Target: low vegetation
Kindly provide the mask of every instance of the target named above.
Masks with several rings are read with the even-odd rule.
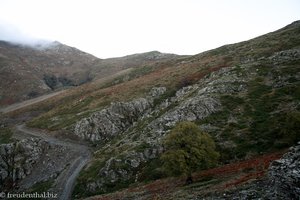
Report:
[[[206,170],[204,170],[193,173],[194,180],[193,184],[186,185],[186,177],[166,178],[154,181],[150,183],[140,183],[137,185],[131,185],[129,188],[112,193],[100,195],[95,197],[99,200],[114,199],[132,199],[136,198],[155,199],[166,199],[170,200],[175,199],[185,200],[188,197],[192,199],[199,198],[206,198],[212,194],[220,193],[223,194],[225,190],[236,188],[252,180],[260,178],[264,176],[271,162],[279,158],[283,155],[284,151],[280,151],[269,154],[257,156],[257,157],[234,163]]]
[[[12,141],[12,137],[11,139],[13,133],[11,129],[8,127],[0,127],[0,144],[4,144],[8,143]]]
[[[210,124],[219,128],[220,141],[225,141],[229,140],[234,142],[238,146],[230,149],[226,148],[221,150],[222,160],[224,161],[236,158],[242,158],[248,154],[258,154],[262,152],[271,151],[295,145],[298,140],[299,136],[298,126],[299,122],[299,105],[293,103],[300,100],[299,91],[300,87],[299,82],[293,82],[277,88],[272,87],[266,84],[270,80],[266,77],[258,77],[254,80],[249,82],[247,92],[242,94],[224,95],[220,97],[224,108],[220,111],[199,122],[201,124]],[[295,69],[293,65],[280,70],[279,72],[289,69],[291,70]],[[268,72],[269,75],[275,73],[272,68]]]
[[[54,184],[54,180],[52,179],[42,182],[39,182],[33,185],[27,192],[28,193],[34,193],[43,194],[45,192],[49,191],[49,190],[52,186]]]

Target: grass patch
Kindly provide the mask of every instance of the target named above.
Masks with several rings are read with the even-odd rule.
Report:
[[[295,82],[292,84],[287,83],[281,87],[277,88],[273,88],[265,83],[269,77],[264,77],[258,76],[247,84],[247,94],[224,95],[220,96],[223,109],[221,111],[214,113],[197,123],[202,124],[210,124],[214,126],[219,127],[213,135],[218,135],[220,141],[232,141],[237,147],[218,147],[221,154],[221,160],[224,162],[231,159],[242,158],[249,153],[258,154],[263,152],[267,152],[288,147],[296,143],[300,136],[297,130],[300,130],[299,111],[299,106],[293,110],[287,106],[300,100],[300,86]],[[269,67],[265,72],[270,75],[274,72]],[[285,66],[284,70],[289,72],[293,71],[286,68]]]
[[[185,190],[187,190],[199,188],[206,187],[213,184],[219,183],[220,181],[219,179],[215,179],[212,177],[206,177],[194,183],[189,185],[186,185],[182,188]]]
[[[106,88],[119,84],[129,81],[142,76],[150,73],[154,71],[154,70],[153,66],[145,66],[141,67],[135,68],[132,70],[127,74],[114,78],[112,81],[108,82],[101,87],[102,88]]]
[[[106,160],[104,158],[102,159],[93,160],[93,163],[88,168],[81,171],[78,178],[77,178],[73,193],[73,197],[80,198],[78,197],[90,196],[94,194],[94,193],[89,192],[86,188],[87,185],[85,184],[88,182],[96,181],[98,176],[99,170],[105,166],[105,162]]]
[[[51,131],[56,130],[62,129],[69,126],[73,124],[77,121],[83,118],[88,116],[92,111],[90,110],[86,110],[86,108],[93,99],[94,98],[88,98],[80,102],[78,102],[73,105],[65,105],[64,104],[62,108],[60,108],[60,112],[55,115],[51,113],[45,113],[45,114],[33,119],[27,123],[27,126],[32,127],[51,130]]]
[[[47,192],[52,186],[54,182],[54,180],[52,179],[49,180],[44,182],[39,182],[35,184],[29,189],[28,193],[40,193]]]
[[[261,83],[262,79],[260,78],[258,78],[253,81],[250,81],[249,86],[248,97],[253,100],[255,101],[256,100],[264,95],[265,95],[271,92],[272,90],[271,86],[268,86]]]
[[[220,99],[223,106],[225,106],[228,110],[232,110],[236,108],[238,106],[244,103],[245,102],[241,97],[232,95],[222,95]]]
[[[12,138],[11,138],[13,134],[12,130],[8,127],[4,127],[0,128],[0,144],[3,144],[12,142]]]
[[[158,158],[154,159],[152,159],[146,163],[145,163],[140,167],[139,174],[139,181],[148,182],[163,178],[167,177],[167,176],[161,168],[162,164],[162,161]]]

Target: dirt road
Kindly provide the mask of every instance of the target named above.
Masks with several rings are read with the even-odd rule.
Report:
[[[16,103],[6,107],[0,109],[0,113],[2,112],[4,114],[17,110],[21,108],[23,108],[45,100],[57,95],[58,95],[64,92],[64,90],[56,92],[49,94],[40,96],[36,98],[35,98],[25,101],[18,103]]]
[[[60,200],[67,200],[71,199],[71,195],[73,190],[76,179],[79,174],[81,170],[88,162],[91,158],[91,154],[89,150],[86,146],[69,141],[65,140],[58,139],[49,135],[42,131],[35,130],[27,128],[24,124],[20,125],[16,125],[17,134],[21,135],[24,139],[24,135],[30,137],[36,137],[40,138],[44,140],[50,144],[68,148],[72,150],[72,152],[75,156],[71,157],[74,158],[67,165],[63,171],[59,175],[56,179],[54,188],[53,189],[54,192],[57,193]]]
[[[24,188],[29,187],[45,178],[45,173],[52,173],[44,171],[49,167],[49,162],[56,169],[51,168],[51,170],[59,171],[59,175],[55,179],[54,187],[52,189],[53,192],[57,193],[60,200],[66,200],[71,199],[71,195],[73,190],[76,179],[82,169],[91,159],[91,153],[88,147],[68,140],[60,139],[54,137],[47,133],[47,131],[31,129],[27,128],[24,124],[14,126],[16,127],[15,139],[23,139],[33,137],[37,137],[44,140],[54,147],[47,154],[43,161],[37,164],[35,171],[23,180]],[[5,107],[0,109],[0,113],[5,114],[38,103],[65,92],[69,92],[71,90],[64,90],[42,96]],[[130,72],[132,68],[123,70],[115,74],[99,79],[84,86],[80,86],[71,91],[76,93],[76,90],[85,89],[86,91],[89,87],[91,90],[95,89],[119,76],[123,75]],[[49,161],[48,157],[51,158]]]

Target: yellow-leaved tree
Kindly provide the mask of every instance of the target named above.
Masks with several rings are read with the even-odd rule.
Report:
[[[167,174],[175,176],[183,174],[187,176],[186,184],[192,183],[192,172],[197,170],[206,169],[212,167],[216,165],[219,157],[219,153],[215,149],[215,144],[213,139],[206,133],[202,132],[196,124],[192,122],[179,122],[164,139],[163,143],[165,150],[161,157],[163,164],[163,168]]]

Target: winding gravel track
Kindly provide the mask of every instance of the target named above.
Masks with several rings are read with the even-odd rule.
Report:
[[[51,144],[68,147],[74,150],[74,152],[78,152],[78,157],[71,162],[67,169],[66,169],[58,176],[54,190],[58,192],[58,196],[60,200],[67,200],[71,199],[72,191],[73,191],[76,179],[84,166],[88,163],[91,158],[91,154],[89,150],[86,146],[82,145],[72,142],[59,139],[47,134],[40,130],[36,130],[27,128],[24,124],[14,126],[19,133],[17,137],[23,138],[30,137],[37,137],[42,139]],[[64,90],[45,95],[32,99],[11,105],[0,109],[0,113],[5,114],[34,104],[38,103],[65,92]]]
[[[39,96],[39,97],[28,100],[18,103],[13,104],[6,107],[0,109],[0,113],[1,113],[5,114],[19,109],[25,107],[32,105],[39,102],[43,101],[52,97],[60,94],[64,92],[64,90],[56,92],[50,94]]]
[[[23,124],[19,125],[16,125],[16,129],[21,133],[26,135],[30,137],[37,137],[42,139],[52,144],[60,146],[63,146],[74,149],[74,151],[78,152],[78,157],[75,159],[73,161],[64,172],[60,174],[57,179],[57,183],[54,189],[56,191],[58,191],[58,196],[60,200],[67,200],[71,199],[71,195],[75,184],[76,179],[78,176],[83,167],[88,163],[91,158],[91,154],[89,150],[86,146],[68,141],[58,139],[49,135],[42,131],[30,129],[28,128]]]
[[[87,146],[86,146],[73,142],[56,138],[46,133],[46,131],[27,128],[24,124],[15,126],[18,133],[15,133],[15,137],[21,139],[32,137],[37,137],[42,139],[51,144],[71,148],[74,152],[78,152],[75,157],[73,161],[69,163],[68,167],[58,176],[55,187],[53,190],[58,192],[58,200],[67,200],[71,199],[72,191],[73,191],[76,179],[83,168],[91,159],[91,153]],[[65,90],[60,91],[45,95],[32,99],[18,103],[10,105],[6,107],[0,108],[0,114],[6,114],[28,106],[38,103],[60,94],[67,91]],[[125,74],[133,70],[132,68],[128,68],[106,77],[102,78],[90,83],[91,87],[94,85],[98,86],[112,80],[117,77]]]

